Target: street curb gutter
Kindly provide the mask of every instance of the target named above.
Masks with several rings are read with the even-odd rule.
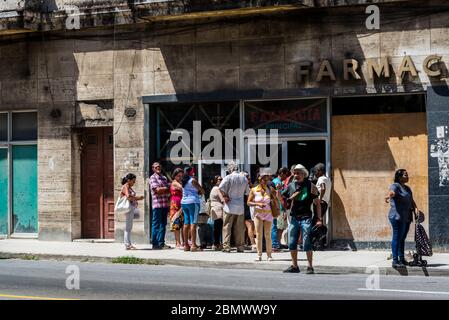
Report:
[[[149,259],[141,258],[144,265],[168,265],[194,267],[235,269],[273,271],[283,271],[288,265],[275,264],[260,262],[251,263],[239,262],[223,262],[195,260],[163,259]],[[79,255],[42,254],[26,253],[10,253],[0,252],[0,259],[46,260],[65,261],[69,261],[86,263],[90,262],[103,263],[112,263],[116,257],[85,256]],[[425,276],[430,276],[435,277],[442,276],[449,277],[449,269],[436,269],[432,267],[425,268],[421,267],[411,267],[401,270],[397,270],[390,267],[379,267],[378,271],[380,275]],[[342,274],[372,274],[372,268],[348,266],[314,266],[315,273],[320,274],[331,274],[335,275]],[[302,271],[305,269],[305,266],[300,266]]]

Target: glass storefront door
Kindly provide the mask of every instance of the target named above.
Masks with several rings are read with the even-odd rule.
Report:
[[[38,190],[37,145],[37,112],[33,111],[15,111],[0,113],[0,235],[5,236],[26,234],[27,236],[37,234],[38,230],[38,198],[37,194]]]
[[[13,146],[12,150],[13,164],[13,197],[12,201],[13,215],[13,233],[37,233],[38,222],[37,217],[37,145],[27,146]]]
[[[0,235],[7,235],[8,231],[8,192],[9,188],[8,187],[8,148],[0,148]]]
[[[313,138],[292,138],[278,138],[279,142],[276,147],[271,149],[276,151],[270,156],[275,160],[277,160],[277,168],[272,170],[274,172],[281,167],[292,168],[290,167],[296,164],[303,164],[311,173],[311,169],[318,163],[328,164],[329,158],[327,151],[327,139],[319,137]],[[263,167],[267,167],[267,165],[261,165],[259,159],[253,159],[255,155],[254,151],[258,151],[261,147],[254,141],[248,140],[247,148],[245,170],[249,171],[253,182],[257,175],[258,168]],[[269,153],[270,150],[270,145],[265,145],[263,151]],[[253,152],[251,152],[251,148],[253,148]]]
[[[224,162],[217,164],[210,161],[205,160],[199,161],[198,170],[198,180],[202,186],[205,190],[206,200],[209,196],[210,192],[214,185],[213,184],[214,177],[218,175],[223,177],[225,176],[226,166]]]

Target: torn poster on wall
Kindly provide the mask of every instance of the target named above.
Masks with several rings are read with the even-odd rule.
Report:
[[[437,139],[433,142],[436,142],[430,146],[431,151],[430,153],[431,157],[438,158],[439,170],[439,187],[449,187],[449,143],[448,126],[436,126]]]

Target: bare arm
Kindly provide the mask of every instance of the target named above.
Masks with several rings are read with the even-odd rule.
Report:
[[[180,183],[175,180],[172,182],[172,185],[175,190],[182,191],[182,187]]]
[[[322,216],[321,207],[320,198],[318,197],[313,200],[315,207],[316,205],[316,210],[318,219],[317,224],[322,224],[321,219],[322,221]],[[319,192],[316,186],[313,185],[312,188],[312,194],[319,195]]]
[[[170,193],[170,191],[168,187],[157,187],[155,190],[157,194],[161,195],[164,194]]]
[[[144,197],[142,196],[134,196],[130,195],[129,191],[129,187],[125,185],[122,189],[122,194],[130,201],[136,201],[143,200]]]
[[[326,185],[325,183],[321,183],[320,186],[320,191],[321,189],[320,196],[320,201],[322,200],[326,192]]]
[[[415,211],[416,212],[420,211],[419,210],[417,206],[415,201],[414,200],[413,198],[412,200],[412,204]]]
[[[391,190],[389,190],[389,192],[387,196],[385,198],[385,202],[388,203],[389,203],[390,199],[394,198],[395,196],[395,192]]]
[[[251,207],[259,206],[260,207],[264,207],[262,206],[264,205],[259,202],[254,201],[255,196],[252,189],[251,189],[248,196],[247,205]]]
[[[150,182],[150,188],[153,193],[160,195],[165,194],[169,194],[170,192],[170,191],[169,187],[159,187],[157,183],[157,180],[154,179],[154,180],[150,178],[149,184]]]
[[[225,203],[225,199],[222,193],[219,188],[217,188],[217,192],[218,196],[220,199],[221,203]]]

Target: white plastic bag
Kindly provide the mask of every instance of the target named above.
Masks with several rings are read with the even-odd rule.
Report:
[[[121,214],[122,213],[126,213],[130,212],[131,208],[131,206],[130,201],[126,198],[128,197],[124,196],[118,199],[116,204],[115,207],[115,213]]]

